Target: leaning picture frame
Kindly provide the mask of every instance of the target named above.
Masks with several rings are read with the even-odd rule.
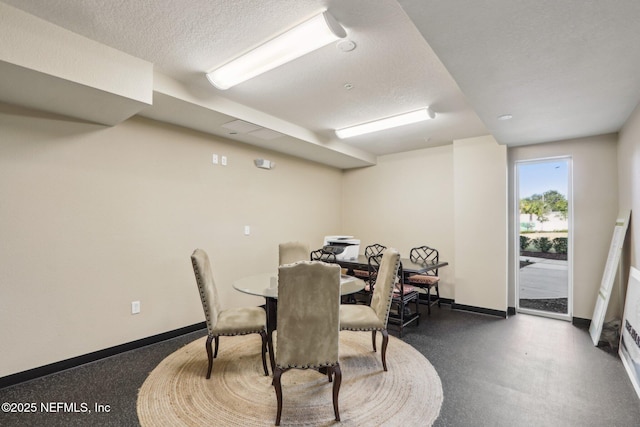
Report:
[[[635,390],[640,399],[640,270],[631,266],[625,302],[624,313],[622,321],[622,330],[620,336],[619,355]]]
[[[620,264],[621,254],[628,227],[630,216],[630,211],[624,211],[619,213],[614,229],[607,260],[600,287],[598,292],[593,315],[589,330],[594,346],[599,344],[600,338],[611,293],[616,276],[621,277],[622,270]]]

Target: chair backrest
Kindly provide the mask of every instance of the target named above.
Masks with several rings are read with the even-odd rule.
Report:
[[[213,276],[208,255],[203,249],[196,249],[191,256],[192,263],[197,285],[199,290],[201,300],[206,320],[206,324],[210,334],[216,325],[219,312],[221,311],[217,290]]]
[[[333,253],[324,251],[323,248],[321,248],[310,252],[310,261],[315,261],[336,262],[336,255]]]
[[[279,265],[289,264],[294,263],[300,261],[304,261],[309,260],[309,255],[310,251],[308,245],[304,243],[298,242],[288,242],[279,244]]]
[[[398,278],[398,274],[400,263],[400,254],[395,248],[389,248],[384,253],[381,260],[373,293],[370,306],[386,327],[393,296],[393,292],[395,284]]]
[[[365,249],[364,255],[368,258],[372,256],[374,256],[382,254],[386,248],[386,246],[379,244],[376,244],[378,243],[367,246]]]
[[[417,263],[437,263],[439,260],[439,253],[437,249],[431,248],[427,246],[419,246],[411,249],[410,254],[410,261]],[[438,275],[438,269],[434,269],[436,270],[431,270],[424,274],[431,275]]]
[[[338,361],[340,288],[340,265],[315,261],[304,261],[279,267],[278,292],[276,363],[280,368],[309,368],[335,365]]]
[[[383,254],[369,256],[367,259],[368,263],[368,281],[370,288],[369,290],[373,292],[378,275]]]

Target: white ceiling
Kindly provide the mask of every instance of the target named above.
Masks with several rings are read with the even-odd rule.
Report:
[[[364,165],[327,154],[326,150],[380,155],[446,144],[453,140],[492,133],[499,143],[514,145],[545,142],[618,131],[640,100],[640,0],[601,2],[577,0],[495,0],[484,2],[469,0],[262,0],[2,0],[5,3],[81,35],[154,64],[155,72],[189,92],[189,102],[172,102],[170,98],[155,92],[153,104],[139,114],[162,120],[346,168]],[[204,73],[323,10],[328,9],[347,30],[347,39],[355,43],[357,49],[345,53],[333,44],[227,90],[218,90],[207,82]],[[430,105],[437,119],[341,141],[332,130]],[[235,135],[222,125],[237,118],[257,124],[283,135],[270,140],[244,135]],[[510,121],[496,120],[501,114],[513,114]]]

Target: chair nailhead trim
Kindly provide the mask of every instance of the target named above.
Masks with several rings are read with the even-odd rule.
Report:
[[[276,366],[282,369],[314,369],[326,367],[331,367],[336,366],[340,363],[338,362],[325,362],[327,363],[316,365],[282,365],[276,364]]]
[[[235,336],[251,334],[256,333],[260,333],[266,331],[265,327],[262,329],[249,331],[239,332],[233,332],[213,333],[209,333],[209,336],[213,337],[220,336]]]

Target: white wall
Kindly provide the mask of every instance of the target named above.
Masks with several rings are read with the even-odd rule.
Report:
[[[378,157],[376,167],[344,171],[343,179],[342,204],[342,233],[361,239],[360,253],[364,252],[365,246],[375,243],[397,248],[403,257],[408,257],[411,247],[426,245],[439,249],[441,260],[449,261],[450,265],[438,271],[441,278],[440,293],[443,298],[454,298],[453,278],[455,271],[453,237],[454,216],[453,205],[453,154],[452,145]]]
[[[456,304],[486,308],[507,313],[507,151],[505,146],[498,145],[492,136],[488,136],[454,141],[454,219]]]
[[[277,269],[277,244],[291,239],[321,245],[323,236],[340,230],[341,171],[336,169],[154,121],[136,117],[113,127],[74,122],[64,118],[0,104],[0,337],[0,377],[205,321],[189,257],[198,246],[210,253],[223,306],[263,304],[262,299],[245,295],[232,289],[232,281],[240,276]],[[255,168],[253,159],[259,157],[276,161],[277,167],[271,171]],[[228,167],[212,165],[212,153],[228,156]],[[141,314],[130,315],[130,303],[135,300],[141,301]],[[243,236],[243,225],[251,225],[251,236]]]
[[[568,156],[572,157],[573,207],[573,223],[571,229],[573,236],[573,296],[574,300],[573,317],[588,319],[592,317],[597,295],[606,261],[618,210],[617,188],[618,184],[617,165],[617,134],[606,135],[518,147],[509,149],[509,163],[510,183],[514,182],[515,161],[519,161]],[[510,285],[509,306],[515,306],[515,271],[517,250],[514,246],[514,229],[512,215],[510,215],[509,238],[510,247],[509,280]],[[515,190],[511,184],[509,194],[509,204],[512,213],[515,206],[514,198]],[[612,299],[612,306],[618,303]]]

